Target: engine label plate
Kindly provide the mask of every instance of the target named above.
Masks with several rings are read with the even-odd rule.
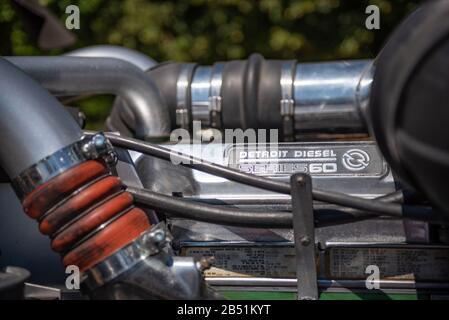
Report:
[[[192,256],[196,257],[211,256],[215,256],[214,266],[210,269],[205,271],[206,277],[249,277],[294,278],[296,274],[295,267],[295,256],[293,247],[265,246],[261,247],[253,246],[226,246],[224,247],[184,247],[182,250],[182,255]]]
[[[449,247],[438,246],[430,246],[392,245],[387,247],[379,246],[374,247],[346,246],[329,247],[317,255],[317,268],[319,276],[326,279],[341,280],[365,280],[369,274],[366,273],[367,266],[373,265],[379,267],[379,280],[388,280],[449,281]],[[192,256],[199,258],[206,256],[215,256],[214,266],[205,272],[206,277],[256,277],[279,278],[296,278],[295,264],[295,254],[293,246],[242,246],[230,245],[228,246],[189,246],[181,248],[181,255]]]
[[[449,281],[449,248],[404,246],[398,247],[391,247],[335,247],[327,249],[325,258],[326,264],[326,277],[333,279],[366,279],[367,275],[366,270],[367,266],[378,266],[380,279],[391,280],[409,280],[432,281]]]
[[[349,143],[343,142],[331,143],[285,143],[276,145],[266,144],[268,145],[260,144],[234,145],[227,149],[225,155],[228,160],[228,165],[243,172],[264,176],[282,176],[289,175],[300,172],[308,173],[314,176],[382,176],[386,171],[386,164],[381,155],[375,143],[371,142]]]

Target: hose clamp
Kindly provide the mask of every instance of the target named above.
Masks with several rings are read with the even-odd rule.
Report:
[[[280,85],[281,89],[280,112],[282,119],[283,132],[284,140],[288,141],[292,141],[294,138],[294,107],[295,103],[293,94],[294,90],[294,79],[296,66],[297,62],[294,60],[290,60],[292,61],[287,61],[282,64],[281,69]]]
[[[192,63],[183,64],[177,80],[176,89],[176,97],[177,101],[176,108],[176,124],[182,128],[189,130],[190,128],[190,89],[192,76],[194,69],[196,65]]]
[[[47,182],[60,174],[81,163],[88,160],[101,159],[110,166],[114,166],[117,161],[117,156],[112,145],[106,137],[101,132],[90,136],[84,137],[80,140],[59,150],[47,157],[41,160],[24,171],[18,176],[12,180],[12,185],[20,200],[22,199],[41,185]]]
[[[147,231],[143,233],[137,238],[126,246],[99,263],[83,273],[82,284],[87,290],[93,290],[113,280],[139,263],[149,257],[161,252],[167,243],[166,231],[164,222],[155,225]]]
[[[222,129],[222,97],[221,93],[222,81],[222,76],[225,63],[215,63],[212,69],[212,72],[210,85],[209,106],[210,126],[213,128]]]

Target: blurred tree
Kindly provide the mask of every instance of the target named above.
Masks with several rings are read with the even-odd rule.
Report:
[[[38,0],[41,4],[47,6],[64,23],[66,17],[65,8],[71,4],[79,5],[81,15],[81,29],[75,31],[78,41],[72,49],[95,44],[114,44],[136,49],[159,61],[171,60],[190,61],[207,64],[220,60],[239,59],[245,58],[253,52],[259,52],[267,58],[289,59],[293,58],[303,61],[309,61],[374,57],[395,26],[422,1],[414,0],[374,0],[370,1],[356,0],[278,0],[223,0],[219,1],[205,0],[156,1],[140,0]],[[0,54],[7,55],[61,54],[60,49],[42,53],[28,38],[8,0],[0,0],[0,37],[1,41]],[[365,8],[370,4],[375,4],[381,9],[380,30],[366,30],[365,25]],[[108,109],[103,108],[97,112],[89,110],[90,119],[102,120]]]

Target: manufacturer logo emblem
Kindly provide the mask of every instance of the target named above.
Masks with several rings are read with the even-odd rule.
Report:
[[[351,171],[359,171],[365,169],[369,164],[370,158],[368,154],[364,151],[359,149],[351,149],[344,153],[343,157],[342,158],[342,162],[345,168]]]

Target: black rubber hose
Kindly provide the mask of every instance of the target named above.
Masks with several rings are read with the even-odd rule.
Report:
[[[263,212],[251,211],[234,208],[212,205],[160,194],[155,192],[140,188],[128,187],[127,191],[133,195],[136,204],[162,211],[173,216],[186,218],[194,220],[226,225],[252,227],[290,228],[292,225],[292,214],[288,212],[275,211],[271,212]]]
[[[365,220],[375,218],[380,216],[376,213],[371,213],[355,209],[349,208],[344,208],[339,210],[331,209],[320,209],[319,212],[320,214],[316,216],[315,221],[316,225],[324,226],[347,223],[356,221],[357,220]],[[403,190],[397,190],[397,191],[375,198],[375,200],[392,203],[403,203],[405,198]]]
[[[165,213],[177,217],[218,224],[244,227],[265,228],[292,228],[292,213],[280,211],[268,212],[269,211],[260,212],[222,206],[217,206],[160,194],[149,190],[140,188],[128,187],[127,191],[133,195],[136,204],[141,206],[163,211]],[[368,219],[379,216],[379,214],[357,211],[359,210],[346,210],[328,209],[314,209],[315,219],[315,226],[320,227],[345,223]],[[425,212],[417,219],[427,221],[431,217],[435,217]],[[379,200],[388,201],[395,198],[395,194],[380,197]]]
[[[113,145],[133,150],[168,161],[175,160],[185,166],[211,174],[223,177],[230,180],[263,189],[285,194],[290,194],[290,184],[245,173],[220,165],[174,151],[165,148],[157,145],[130,138],[126,138],[111,134],[105,133]],[[367,199],[359,198],[344,194],[314,189],[313,196],[315,200],[375,213],[401,218],[405,215],[411,218],[415,217],[419,218],[430,209],[416,206],[405,206]]]

